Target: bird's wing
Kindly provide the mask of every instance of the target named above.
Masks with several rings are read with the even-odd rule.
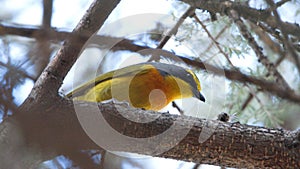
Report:
[[[156,68],[150,64],[136,64],[138,65],[134,65],[127,67],[123,68],[100,75],[94,79],[82,85],[66,95],[66,97],[70,98],[72,97],[76,97],[80,96],[84,94],[90,89],[98,84],[108,80],[110,80],[114,78],[125,77],[125,76],[130,77],[148,73],[151,69]]]

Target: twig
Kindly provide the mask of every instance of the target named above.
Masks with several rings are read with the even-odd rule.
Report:
[[[277,70],[273,63],[270,62],[267,57],[263,54],[262,49],[257,43],[254,38],[249,31],[248,31],[246,26],[240,18],[238,12],[232,9],[230,9],[228,14],[234,21],[237,25],[243,37],[247,40],[248,40],[249,45],[250,45],[256,54],[257,58],[258,56],[258,61],[262,63],[266,68],[269,72],[269,73],[275,77],[277,82],[279,82],[280,86],[283,88],[284,88],[289,91],[291,90],[289,86],[281,75]]]
[[[157,47],[157,49],[162,49],[163,47],[171,37],[172,35],[176,35],[176,32],[177,34],[179,28],[185,20],[185,19],[193,14],[195,10],[195,8],[191,7],[189,7],[184,14],[180,17],[178,21],[174,26],[162,39]]]
[[[42,26],[45,28],[51,28],[51,20],[52,16],[53,4],[53,0],[43,0],[43,21]]]
[[[189,7],[185,12],[179,19],[178,21],[171,30],[167,32],[167,34],[163,36],[163,37],[156,48],[157,49],[162,49],[165,45],[170,39],[173,35],[177,35],[175,34],[177,33],[179,28],[185,20],[185,19],[193,14],[195,10],[195,8],[191,7]],[[151,56],[148,61],[150,62],[151,61],[157,61],[161,58],[160,57],[154,54],[152,55]]]
[[[175,55],[174,53],[164,50],[160,51],[165,53],[161,55],[169,55],[177,57],[184,61],[187,65],[206,70],[206,66],[207,67],[211,68],[211,72],[218,75],[223,76],[227,74],[226,78],[230,80],[234,80],[243,83],[249,83],[257,86],[263,90],[274,94],[285,99],[298,103],[300,102],[300,96],[298,96],[293,92],[288,92],[284,89],[279,88],[279,86],[261,79],[250,76],[244,74],[239,71],[235,71],[226,69],[219,68],[209,64],[198,61],[185,57],[179,55]],[[120,38],[116,38],[104,36],[98,36],[97,34],[95,42],[98,39],[106,39],[101,43],[108,41],[119,41],[117,45],[115,50],[129,50],[135,52],[141,51],[145,49],[151,49],[150,47],[133,44],[131,40],[124,39],[120,41]],[[0,24],[0,35],[3,31],[9,34],[18,35],[28,37],[35,37],[31,34],[36,31],[42,31],[38,29],[24,28],[19,28],[15,26],[4,26]],[[76,35],[66,32],[56,32],[52,38],[55,39],[60,40],[60,35],[62,35],[61,37],[66,37],[72,39],[81,37],[82,38],[86,37],[86,34]],[[271,84],[271,88],[268,88],[268,84]],[[100,45],[105,47],[105,44],[100,44]],[[250,79],[255,79],[254,81]]]
[[[281,30],[282,36],[283,34],[282,38],[285,46],[293,58],[295,62],[295,64],[298,70],[299,75],[300,73],[300,60],[298,55],[295,51],[295,50],[291,44],[288,37],[286,29],[282,26],[283,24],[283,23],[276,9],[274,9],[273,11],[272,9],[275,18],[280,30]],[[271,7],[272,8],[276,6],[272,0],[267,0],[267,2]]]
[[[219,0],[217,1],[203,1],[187,0],[183,0],[181,1],[185,2],[194,7],[197,8],[209,11],[214,13],[218,13],[222,15],[228,15],[227,10],[232,9],[238,12],[243,18],[254,22],[255,23],[260,22],[264,22],[268,24],[274,30],[279,28],[279,27],[278,23],[274,22],[275,20],[274,16],[270,15],[270,11],[266,10],[262,10],[249,7],[248,5],[244,5],[238,1]],[[299,25],[287,22],[282,22],[282,26],[286,32],[287,33],[295,36],[299,38],[300,38],[300,29]]]
[[[216,40],[225,32],[225,31],[228,27],[228,25],[227,25],[225,26],[221,29],[221,31],[216,35],[217,36],[213,38]],[[211,44],[199,55],[201,56],[205,53],[209,51],[213,46],[214,42],[209,43]]]
[[[248,97],[247,98],[242,105],[241,110],[241,112],[245,110],[245,108],[249,105],[252,100],[254,96],[252,93],[249,93]]]
[[[275,8],[278,8],[285,4],[287,2],[292,1],[290,0],[282,0],[278,2],[277,2],[275,6],[277,7]]]
[[[14,35],[21,36],[29,38],[34,38],[39,39],[37,38],[43,37],[49,41],[54,42],[60,42],[65,40],[66,39],[75,38],[73,39],[89,38],[87,35],[83,34],[72,34],[72,32],[67,32],[60,29],[54,28],[53,28],[46,30],[41,27],[12,24],[8,24],[0,23],[0,35]],[[98,48],[102,49],[111,48],[110,44],[113,44],[118,43],[115,45],[110,49],[114,51],[119,50],[125,50],[138,51],[146,48],[141,46],[135,45],[132,40],[107,36],[98,35],[94,35],[90,40],[89,43],[94,44],[96,44]]]
[[[37,36],[37,46],[36,44],[35,48],[32,48],[29,55],[29,56],[33,57],[31,59],[32,63],[34,63],[37,76],[39,76],[44,69],[47,65],[49,61],[50,56],[52,51],[50,47],[51,44],[50,43],[47,38],[46,38],[43,36]],[[43,12],[42,29],[46,31],[50,30],[51,28],[52,8],[53,4],[53,0],[43,0]]]
[[[9,100],[5,99],[0,96],[0,105],[2,105],[4,110],[4,112],[2,120],[5,120],[3,119],[7,118],[8,114],[7,114],[10,109],[13,113],[19,112],[18,111],[18,106],[14,103]]]
[[[251,22],[249,22],[252,30],[256,33],[265,44],[269,46],[269,48],[273,50],[274,52],[279,54],[280,57],[274,65],[274,66],[276,69],[281,62],[282,62],[285,57],[285,52],[281,50],[280,46],[277,44],[267,35],[254,24]],[[244,111],[245,109],[250,103],[254,97],[254,94],[255,94],[260,91],[258,90],[255,91],[257,92],[249,93],[249,94],[243,104],[242,103],[241,111]],[[255,97],[256,99],[257,97],[257,96]]]
[[[14,71],[18,71],[14,73],[17,73],[24,77],[25,78],[27,78],[34,81],[36,80],[36,78],[30,75],[29,75],[24,71],[20,69],[14,69]],[[13,69],[13,66],[12,66],[8,64],[6,64],[0,61],[0,66],[5,67],[8,69]]]
[[[219,44],[215,39],[210,33],[206,27],[202,22],[197,16],[198,15],[194,15],[194,19],[200,24],[210,38],[215,45],[219,50],[219,52],[221,52],[224,56],[228,62],[233,68],[234,66],[230,60],[229,56],[226,54],[220,46]]]
[[[173,101],[172,103],[172,107],[176,108],[177,110],[180,114],[180,115],[184,115],[184,111],[176,104],[177,103]]]
[[[219,45],[219,43],[215,40],[207,29],[206,27],[200,20],[197,16],[194,16],[196,20],[204,29],[206,31],[208,35],[217,47],[219,50],[224,56],[227,60],[228,62],[232,67],[232,68],[236,69],[236,68],[232,63],[229,58],[229,57],[222,49]],[[249,96],[245,102],[242,107],[242,112],[250,102],[252,99],[254,95],[258,100],[258,98],[255,94],[255,92],[251,93],[250,92]],[[246,85],[249,89],[250,90],[252,89],[247,85]]]
[[[249,23],[251,30],[253,30],[256,34],[257,35],[259,36],[259,39],[263,41],[272,51],[280,56],[284,56],[285,55],[284,50],[283,52],[279,44],[274,42],[275,41],[271,39],[266,33],[267,32],[264,32],[262,28],[251,22],[249,22]]]

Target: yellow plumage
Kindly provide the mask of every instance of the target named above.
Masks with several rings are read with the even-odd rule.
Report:
[[[94,102],[99,102],[113,98],[118,100],[127,102],[134,107],[157,111],[163,108],[171,102],[177,99],[192,97],[195,97],[203,101],[205,101],[204,97],[200,93],[201,88],[199,80],[193,72],[178,66],[161,63],[142,63],[123,68],[100,75],[95,79],[81,86],[68,94],[66,96],[75,100],[80,100]]]

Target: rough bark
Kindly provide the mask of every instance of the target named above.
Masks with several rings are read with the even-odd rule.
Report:
[[[65,151],[71,150],[70,146],[77,145],[73,142],[69,147],[69,140],[65,138],[72,133],[64,130],[66,124],[71,123],[74,128],[78,122],[63,116],[65,114],[52,114],[53,105],[60,100],[57,92],[64,78],[79,55],[87,40],[97,31],[98,31],[112,11],[120,1],[118,0],[110,1],[112,0],[95,0],[91,5],[72,33],[73,36],[69,36],[65,41],[63,45],[54,58],[45,69],[37,80],[29,96],[16,112],[13,117],[10,117],[0,124],[0,130],[1,164],[0,168],[35,168],[41,162],[54,157]],[[65,124],[56,122],[63,120]],[[59,135],[59,131],[64,131],[64,133]],[[78,133],[84,133],[80,132],[80,128],[77,128]],[[56,105],[63,109],[62,105]],[[48,121],[45,119],[51,119],[54,121]],[[82,141],[79,136],[78,139],[73,139]],[[61,146],[61,148],[57,148],[57,144]]]
[[[232,124],[213,120],[200,119],[191,117],[172,115],[165,113],[158,116],[156,112],[130,108],[125,104],[100,103],[96,108],[94,103],[76,102],[76,112],[72,103],[62,99],[56,101],[56,103],[48,107],[42,107],[36,106],[31,109],[31,117],[22,116],[22,120],[14,121],[7,121],[2,124],[1,136],[9,134],[8,140],[19,140],[21,134],[16,134],[11,131],[6,131],[6,126],[9,125],[19,126],[22,132],[24,143],[15,145],[10,143],[3,147],[4,142],[0,143],[2,150],[10,150],[12,147],[17,153],[2,154],[5,160],[0,164],[7,164],[4,162],[14,162],[18,159],[23,161],[30,157],[27,153],[33,151],[39,153],[32,157],[40,155],[36,163],[46,160],[67,152],[77,150],[102,149],[99,145],[95,144],[87,135],[80,124],[77,118],[80,114],[92,122],[100,111],[112,128],[121,134],[133,138],[148,138],[159,135],[164,132],[176,123],[176,129],[165,137],[160,138],[160,141],[153,142],[150,138],[150,142],[142,143],[138,141],[124,142],[118,142],[118,140],[109,140],[116,143],[108,150],[130,152],[180,160],[204,164],[208,164],[231,167],[245,167],[249,168],[258,167],[287,168],[300,168],[300,146],[299,142],[300,132],[296,132],[286,131],[282,129],[273,129],[244,125],[237,123]],[[132,118],[137,119],[150,119],[157,116],[155,120],[148,123],[139,123],[128,120]],[[182,140],[178,140],[177,135],[188,130],[187,135]],[[105,128],[99,128],[99,138],[108,137],[100,134],[104,132]],[[160,154],[155,154],[171,145],[174,147]],[[203,142],[199,142],[199,137],[204,134],[206,138]],[[19,155],[19,147],[24,148],[22,156]],[[166,144],[164,140],[172,140]],[[152,151],[152,145],[156,150]],[[126,118],[122,117],[126,113]],[[174,143],[180,141],[178,145]],[[11,165],[17,168],[18,166]]]

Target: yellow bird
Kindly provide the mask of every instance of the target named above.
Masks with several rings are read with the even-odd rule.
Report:
[[[179,99],[193,97],[197,98],[205,103],[205,99],[201,93],[200,94],[201,88],[200,82],[196,75],[190,70],[174,65],[159,63],[152,63],[142,63],[126,67],[103,74],[84,84],[68,94],[66,96],[75,100],[80,100],[84,101],[97,102],[108,100],[113,98],[119,101],[125,101],[134,107],[157,111],[163,108],[173,101]]]

